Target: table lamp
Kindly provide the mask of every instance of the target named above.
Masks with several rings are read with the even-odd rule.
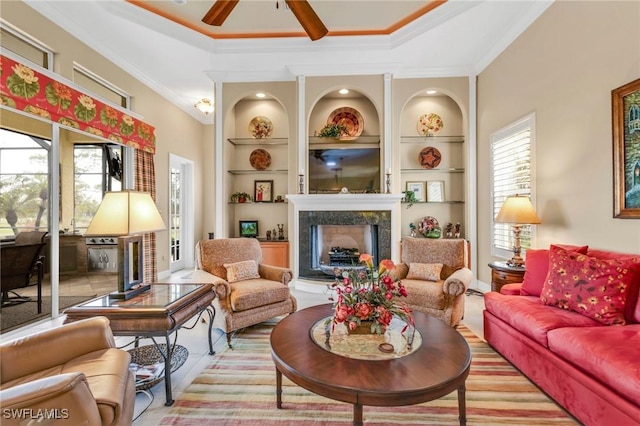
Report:
[[[511,266],[521,267],[524,263],[521,253],[520,236],[521,226],[527,224],[540,224],[541,222],[535,211],[533,206],[529,198],[525,196],[520,196],[516,194],[515,196],[508,196],[504,202],[495,220],[496,223],[509,223],[513,224],[514,241],[514,245],[513,249],[514,255],[511,259],[506,262]]]
[[[110,298],[121,299],[128,299],[150,288],[149,284],[143,284],[143,265],[142,234],[158,231],[165,229],[165,225],[155,204],[149,193],[125,190],[118,192],[106,192],[104,197],[89,225],[84,235],[88,237],[99,236],[109,236],[118,237],[118,291],[110,294]]]

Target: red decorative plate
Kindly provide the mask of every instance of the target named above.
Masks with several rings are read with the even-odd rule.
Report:
[[[418,157],[418,161],[423,168],[430,169],[436,168],[440,164],[442,156],[438,149],[434,147],[426,147],[421,150]]]
[[[363,117],[356,109],[348,107],[343,107],[335,110],[331,113],[326,124],[337,124],[345,126],[349,137],[357,137],[361,135],[363,131],[364,125]]]
[[[268,168],[271,164],[271,157],[268,151],[261,149],[256,149],[251,152],[249,160],[252,167],[257,170],[264,170]]]

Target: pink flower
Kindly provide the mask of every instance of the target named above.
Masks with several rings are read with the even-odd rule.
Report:
[[[352,331],[356,329],[358,324],[356,322],[352,321],[348,323],[348,327],[350,331]]]
[[[358,318],[363,319],[368,319],[374,311],[374,309],[370,304],[366,303],[358,303],[355,307],[355,314]]]
[[[378,318],[378,322],[384,326],[388,326],[390,323],[392,319],[392,313],[388,311],[385,307],[381,306],[377,306]]]
[[[345,305],[337,305],[335,311],[334,317],[337,322],[343,322],[347,320],[352,314],[353,316],[353,310],[352,308]]]

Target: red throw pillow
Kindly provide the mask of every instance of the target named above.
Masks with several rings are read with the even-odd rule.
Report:
[[[529,249],[526,251],[525,266],[526,270],[524,276],[520,294],[539,297],[541,292],[544,282],[548,274],[549,266],[549,250],[545,249]],[[588,250],[588,246],[556,245],[560,247],[579,253],[586,254]]]
[[[600,259],[566,250],[560,247],[552,246],[550,250],[549,261],[549,274],[544,284],[540,298],[544,304],[550,305],[577,312],[607,325],[624,325],[626,321],[624,315],[626,300],[632,285],[640,276],[640,257],[628,259]]]

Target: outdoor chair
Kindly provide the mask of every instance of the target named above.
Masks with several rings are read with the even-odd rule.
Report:
[[[2,246],[0,248],[0,253],[1,257],[0,261],[1,269],[0,283],[1,295],[1,306],[3,307],[15,305],[31,301],[31,297],[21,296],[14,290],[30,286],[32,277],[35,277],[37,288],[37,314],[41,313],[42,309],[42,282],[44,271],[44,258],[41,253],[45,245],[44,242],[33,244]]]

